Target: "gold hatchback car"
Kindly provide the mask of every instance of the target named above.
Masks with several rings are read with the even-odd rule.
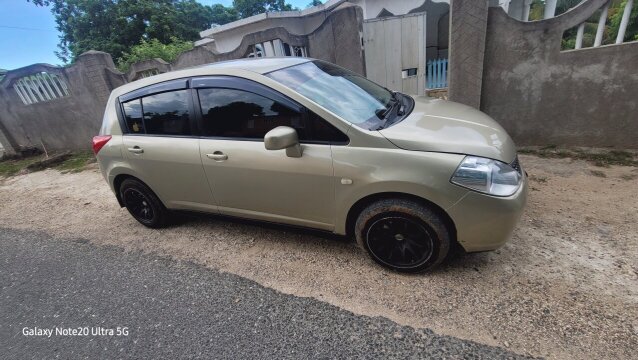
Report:
[[[441,263],[453,245],[458,244],[467,252],[493,250],[506,243],[526,205],[527,177],[518,161],[514,143],[502,127],[484,113],[453,102],[393,92],[357,74],[327,62],[302,58],[269,58],[222,62],[141,79],[115,89],[109,98],[99,136],[92,141],[102,173],[120,203],[139,223],[154,228],[166,225],[172,210],[197,211],[312,228],[354,237],[377,263],[398,271],[411,272],[429,270]]]

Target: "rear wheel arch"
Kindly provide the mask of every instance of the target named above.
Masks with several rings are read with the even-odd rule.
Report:
[[[442,218],[450,234],[452,241],[457,242],[456,234],[457,235],[455,224],[452,219],[443,208],[428,200],[419,196],[407,193],[395,192],[382,192],[368,195],[362,198],[352,205],[346,217],[346,234],[350,237],[354,236],[355,232],[354,230],[357,219],[363,210],[376,201],[388,199],[401,199],[413,201],[421,204],[429,208]]]
[[[123,200],[121,197],[120,190],[122,183],[127,179],[133,179],[143,184],[151,190],[156,197],[161,200],[149,185],[138,177],[128,174],[119,174],[114,178],[113,183],[113,188],[118,202],[121,207],[125,207]]]

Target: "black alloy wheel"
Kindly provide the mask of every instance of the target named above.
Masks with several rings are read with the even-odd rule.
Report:
[[[145,197],[143,193],[138,190],[133,188],[128,188],[123,193],[123,199],[125,204],[132,216],[142,223],[147,222],[152,222],[154,215],[154,211],[150,205],[150,201]]]
[[[452,242],[451,231],[448,227],[449,221],[445,221],[444,214],[429,206],[425,201],[397,198],[386,198],[371,203],[360,212],[354,227],[354,232],[358,245],[366,250],[372,259],[379,264],[396,271],[413,273],[431,270],[439,265],[447,256]]]
[[[159,228],[165,226],[168,222],[169,212],[151,189],[139,180],[132,178],[124,180],[120,186],[120,196],[124,205],[132,216],[139,222],[144,225],[151,228]]]
[[[429,230],[428,226],[401,214],[393,214],[389,216],[387,214],[381,216],[378,220],[374,221],[368,228],[366,236],[366,241],[372,255],[381,262],[393,267],[400,268],[412,268],[417,267],[425,263],[431,258],[434,248],[433,231]]]

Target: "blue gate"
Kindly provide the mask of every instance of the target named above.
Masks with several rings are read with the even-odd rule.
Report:
[[[426,89],[433,89],[448,88],[447,74],[448,64],[448,59],[436,59],[434,60],[429,60],[427,63],[427,68]]]

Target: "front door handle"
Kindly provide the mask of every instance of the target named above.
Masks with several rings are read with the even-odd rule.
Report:
[[[135,146],[131,148],[130,146],[128,149],[128,151],[135,154],[141,154],[145,151],[143,149],[138,146]]]
[[[228,159],[228,156],[222,152],[220,151],[216,151],[211,154],[206,154],[207,157],[216,161],[223,161]]]

